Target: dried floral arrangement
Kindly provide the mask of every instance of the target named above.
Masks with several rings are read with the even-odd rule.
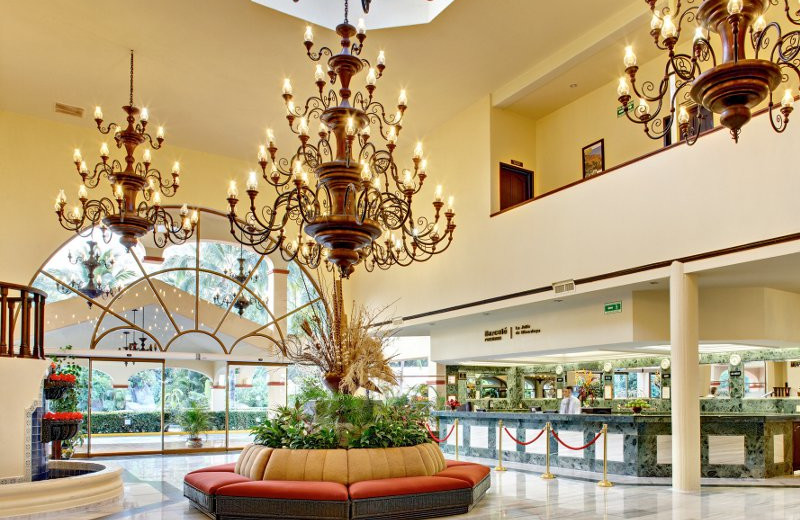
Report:
[[[387,308],[372,311],[362,306],[353,305],[349,317],[344,313],[341,280],[334,280],[332,289],[327,289],[328,285],[321,280],[319,294],[322,305],[310,305],[308,314],[300,324],[300,333],[289,337],[277,346],[281,354],[295,363],[315,365],[321,370],[327,387],[334,393],[353,394],[360,388],[380,392],[379,383],[395,386],[398,382],[390,365],[391,358],[385,355],[384,348],[392,335],[385,325],[389,321],[385,316]],[[310,293],[310,287],[305,290]]]

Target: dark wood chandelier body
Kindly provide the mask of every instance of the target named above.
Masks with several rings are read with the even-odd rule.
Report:
[[[188,206],[182,205],[178,219],[162,206],[161,195],[171,197],[177,192],[180,182],[180,166],[178,162],[174,163],[170,176],[165,176],[151,164],[151,150],[160,150],[164,141],[163,127],[158,128],[155,137],[148,131],[149,114],[146,108],[135,107],[133,100],[133,53],[131,53],[129,104],[122,107],[126,115],[126,124],[109,123],[104,127],[102,110],[97,106],[94,117],[98,129],[102,135],[112,134],[117,148],[125,150],[124,165],[118,159],[111,159],[107,143],[101,144],[99,161],[90,172],[78,149],[74,151],[73,160],[82,182],[78,193],[79,205],[74,206],[71,212],[66,210],[67,198],[62,189],[56,200],[55,208],[60,224],[66,229],[80,233],[90,233],[95,226],[102,227],[104,240],[110,240],[111,232],[120,235],[120,242],[127,248],[134,246],[139,238],[151,231],[156,245],[161,248],[169,242],[182,243],[193,235],[197,222],[197,211],[190,216]],[[112,187],[112,197],[89,199],[88,190],[98,186],[102,178],[106,178]],[[140,162],[135,156],[136,148],[145,144],[149,147],[143,151]]]
[[[303,106],[295,106],[291,83],[285,79],[283,93],[289,126],[301,143],[290,158],[278,158],[272,130],[267,131],[267,143],[259,149],[258,160],[263,179],[275,190],[275,201],[259,208],[255,203],[259,192],[257,175],[252,171],[247,184],[247,213],[240,220],[235,211],[240,198],[234,181],[228,189],[230,230],[237,240],[263,254],[279,251],[287,261],[295,260],[314,269],[323,262],[329,267],[335,266],[342,277],[348,278],[356,264],[363,263],[367,270],[424,261],[447,249],[452,240],[455,225],[451,199],[446,209],[439,186],[433,201],[434,214],[432,218],[416,216],[412,210],[413,197],[421,191],[427,174],[420,143],[414,151],[413,170],[399,170],[394,153],[407,103],[405,92],[401,92],[395,113],[388,114],[383,104],[374,99],[377,83],[385,69],[385,56],[380,53],[374,67],[360,56],[366,35],[362,22],[356,28],[346,21],[335,28],[343,48],[336,55],[327,46],[314,53],[312,28],[307,28],[304,42],[308,57],[316,63],[327,58],[327,72],[320,63],[316,66],[315,81],[318,94],[307,99]],[[353,92],[351,84],[354,76],[367,69],[364,91]],[[313,137],[308,124],[313,120],[319,120],[319,129]],[[290,226],[297,226],[297,238],[288,237]],[[338,91],[325,88],[338,82]]]
[[[663,76],[657,83],[652,81],[637,82],[638,63],[631,47],[627,48],[624,60],[626,76],[621,77],[617,91],[618,99],[631,122],[641,124],[649,137],[659,139],[668,134],[677,119],[679,138],[693,144],[699,135],[703,116],[699,111],[693,122],[685,105],[695,104],[719,115],[721,124],[729,129],[734,140],[738,141],[741,129],[751,118],[753,108],[767,100],[771,125],[779,133],[785,130],[795,101],[792,89],[787,87],[779,102],[775,102],[776,89],[783,83],[787,85],[792,77],[800,78],[800,31],[786,31],[776,22],[767,24],[763,15],[768,8],[783,3],[789,23],[800,26],[800,12],[793,12],[788,0],[678,0],[674,13],[667,7],[656,10],[656,0],[645,0],[653,14],[650,33],[656,46],[669,54]],[[683,32],[693,25],[695,30],[691,54],[677,53],[676,48]],[[718,57],[711,43],[712,33],[717,35],[723,53]],[[639,98],[638,105],[631,110],[627,109],[633,95]],[[747,47],[753,51],[753,58],[747,58]]]

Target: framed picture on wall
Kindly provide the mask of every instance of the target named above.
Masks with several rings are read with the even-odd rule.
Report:
[[[586,146],[582,150],[582,156],[583,178],[587,178],[602,172],[605,168],[604,143],[604,139],[601,139]]]

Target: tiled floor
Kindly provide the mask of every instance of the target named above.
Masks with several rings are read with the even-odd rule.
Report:
[[[510,470],[505,473],[492,475],[492,487],[486,497],[470,514],[452,518],[477,520],[522,519],[559,519],[582,520],[586,519],[687,520],[742,520],[755,518],[761,520],[800,520],[800,489],[767,487],[707,487],[699,494],[677,494],[666,486],[643,486],[621,485],[608,489],[598,488],[594,482],[560,479],[546,483],[533,473]],[[110,459],[106,461],[123,467],[126,490],[122,511],[101,517],[111,519],[204,519],[208,518],[194,510],[182,496],[182,478],[185,473],[195,468],[234,461],[238,454],[203,455],[123,458]]]

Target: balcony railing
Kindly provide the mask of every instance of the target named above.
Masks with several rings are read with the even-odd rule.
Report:
[[[31,287],[8,283],[0,282],[0,356],[40,359],[44,359],[44,315],[46,295],[44,291]]]

